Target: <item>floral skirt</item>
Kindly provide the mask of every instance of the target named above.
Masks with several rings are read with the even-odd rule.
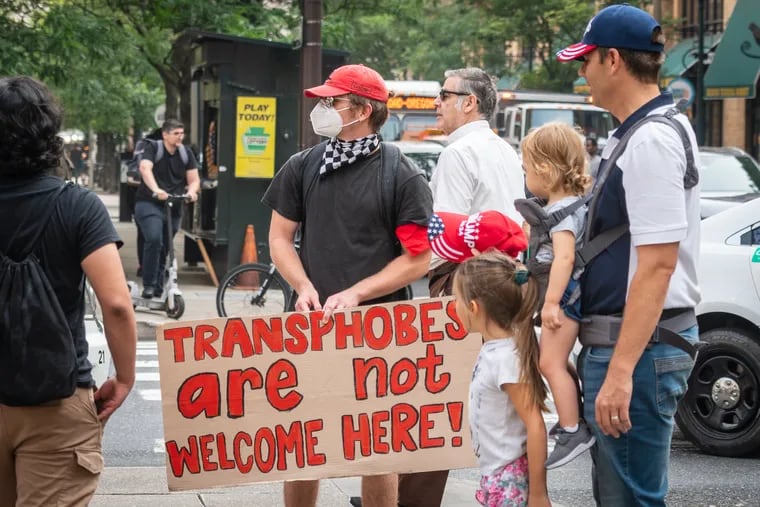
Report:
[[[519,458],[499,469],[494,474],[481,476],[480,486],[475,495],[476,500],[482,505],[488,507],[514,507],[527,505],[528,499],[528,465],[527,454]]]

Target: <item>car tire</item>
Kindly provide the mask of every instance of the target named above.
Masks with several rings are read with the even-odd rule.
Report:
[[[687,392],[679,404],[676,420],[685,437],[706,453],[721,456],[744,456],[760,450],[760,344],[748,332],[738,329],[712,329],[701,334],[700,338],[703,344],[690,377]]]

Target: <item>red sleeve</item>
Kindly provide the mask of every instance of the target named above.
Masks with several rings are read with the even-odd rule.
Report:
[[[410,223],[401,225],[396,228],[396,235],[403,246],[412,256],[415,256],[426,251],[431,248],[427,237],[427,226]]]

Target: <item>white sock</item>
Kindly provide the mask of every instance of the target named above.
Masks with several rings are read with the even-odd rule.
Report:
[[[569,433],[574,433],[578,431],[579,427],[578,423],[573,426],[567,427],[563,427],[563,430]]]

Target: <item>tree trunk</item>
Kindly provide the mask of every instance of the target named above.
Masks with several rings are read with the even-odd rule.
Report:
[[[165,120],[172,119],[179,119],[179,104],[180,96],[178,87],[178,83],[174,80],[164,80],[164,84],[166,99]]]
[[[100,133],[97,135],[98,143],[97,161],[98,172],[98,181],[96,182],[104,191],[112,193],[119,192],[120,175],[119,158],[116,152],[116,138],[114,134],[106,133]]]

